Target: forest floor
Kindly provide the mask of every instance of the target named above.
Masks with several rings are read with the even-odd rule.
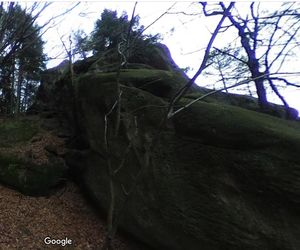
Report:
[[[0,185],[0,249],[95,249],[100,249],[105,239],[105,220],[99,216],[95,209],[85,200],[79,189],[75,184],[68,182],[65,186],[55,194],[48,197],[30,197],[8,188]],[[127,236],[117,235],[113,245],[115,250],[140,250],[147,249]],[[46,245],[43,240],[47,237],[54,239],[63,239],[67,238],[72,240],[72,244],[64,247],[60,245]]]

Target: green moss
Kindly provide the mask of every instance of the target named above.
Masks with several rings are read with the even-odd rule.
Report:
[[[174,119],[178,131],[193,136],[200,136],[208,143],[218,145],[227,145],[227,147],[240,148],[265,147],[269,145],[277,144],[281,147],[296,147],[300,149],[300,125],[298,122],[288,121],[268,115],[228,105],[212,103],[198,102],[179,114]],[[186,99],[183,99],[180,104],[184,105],[190,102]]]
[[[160,98],[156,97],[149,93],[145,91],[141,91],[135,88],[126,88],[122,88],[124,95],[122,101],[122,105],[128,113],[135,116],[139,119],[138,122],[141,127],[147,127],[151,126],[158,127],[161,122],[163,118],[167,108],[167,103]]]
[[[219,92],[217,92],[213,94],[202,99],[202,101],[210,103],[219,103],[223,104],[232,105],[245,108],[246,109],[254,110],[258,110],[259,106],[256,98],[251,97],[246,95],[242,95],[229,93]],[[195,92],[189,93],[185,96],[185,98],[190,99],[196,99],[205,95],[213,91],[213,90],[200,87]]]
[[[138,79],[136,80],[152,79],[161,78],[165,78],[172,77],[173,75],[173,73],[168,71],[152,69],[125,69],[121,71],[121,78],[125,80]]]
[[[5,184],[17,189],[21,192],[28,195],[43,195],[48,193],[50,189],[59,183],[62,179],[64,175],[66,170],[65,166],[62,161],[56,159],[52,159],[50,163],[46,165],[36,165],[12,155],[0,155],[0,181]]]
[[[140,63],[128,63],[127,66],[128,69],[152,69],[154,68],[146,64]]]
[[[149,92],[154,95],[161,97],[171,97],[178,89],[184,85],[185,80],[174,73],[168,71],[149,69],[122,69],[120,75],[120,83],[124,85],[139,88]],[[97,94],[103,88],[103,84],[108,83],[116,83],[116,79],[117,75],[116,72],[101,73],[97,73],[87,74],[79,77],[77,81],[78,85],[78,92],[84,91],[91,86],[96,87]]]
[[[145,69],[123,69],[120,74],[120,78],[122,82],[122,83],[127,82],[137,82],[141,81],[143,82],[153,80],[170,78],[174,75],[170,72],[161,70]],[[87,83],[88,83],[92,82],[96,80],[98,82],[108,82],[115,81],[117,73],[116,72],[112,72],[102,73],[94,72],[92,73],[84,74],[78,77],[79,81],[80,82],[88,80]]]
[[[15,143],[26,141],[30,140],[38,131],[39,127],[37,123],[37,122],[31,120],[21,119],[8,119],[0,123],[0,146],[2,147],[11,146]]]

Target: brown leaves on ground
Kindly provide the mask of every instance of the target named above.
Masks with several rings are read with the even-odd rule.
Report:
[[[67,183],[67,185],[55,194],[49,197],[31,197],[25,196],[15,191],[0,185],[0,249],[62,249],[61,245],[45,245],[44,238],[48,236],[54,239],[63,239],[67,238],[72,240],[72,245],[65,246],[64,249],[100,249],[105,239],[105,223],[90,206],[83,197],[78,187],[72,183]],[[114,249],[123,250],[137,249],[142,250],[144,247],[139,246],[134,242],[123,237],[117,236],[114,245]]]
[[[64,143],[66,142],[64,140],[54,135],[49,132],[44,132],[36,135],[29,141],[27,142],[16,143],[13,147],[0,148],[0,152],[10,154],[16,155],[20,158],[29,160],[33,163],[38,165],[47,164],[48,162],[48,156],[49,152],[60,156],[65,153]]]

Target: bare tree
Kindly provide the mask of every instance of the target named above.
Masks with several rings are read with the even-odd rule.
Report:
[[[245,64],[248,68],[250,74],[254,81],[259,104],[262,110],[268,110],[269,104],[267,97],[266,84],[271,87],[272,91],[277,95],[284,105],[287,113],[287,118],[294,118],[295,114],[279,91],[277,87],[279,81],[285,82],[286,85],[297,86],[300,85],[290,82],[288,79],[276,76],[276,73],[279,74],[283,64],[291,54],[292,50],[298,46],[297,38],[299,34],[300,27],[299,10],[295,3],[283,4],[280,9],[270,13],[261,11],[260,3],[252,2],[249,6],[249,10],[246,16],[242,16],[236,7],[229,13],[228,18],[231,24],[227,28],[227,32],[231,28],[235,28],[238,34],[240,41],[240,45],[244,50],[246,58],[237,57],[230,51],[226,51],[223,49],[215,48],[220,52]],[[206,2],[201,2],[203,9],[203,13],[207,16],[212,16],[221,15],[225,10],[225,5],[221,2],[218,4],[220,9],[208,12],[208,6]]]
[[[193,77],[189,80],[187,84],[180,89],[178,91],[175,95],[171,100],[169,105],[167,119],[171,118],[173,115],[174,107],[179,100],[184,96],[194,83],[195,81],[203,71],[207,68],[208,64],[207,63],[209,59],[210,52],[213,45],[213,43],[221,29],[224,22],[227,17],[230,13],[230,10],[233,8],[234,4],[232,1],[227,8],[224,5],[224,11],[222,11],[221,16],[222,14],[221,18],[212,34],[205,51],[203,59],[199,68]]]
[[[245,58],[241,54],[241,47],[234,47],[230,45],[221,50],[216,47],[214,47],[210,54],[209,59],[209,64],[210,66],[206,69],[204,73],[205,75],[214,77],[218,81],[213,81],[214,88],[218,88],[220,84],[225,90],[228,93],[227,87],[235,84],[242,80],[248,79],[250,76],[247,67]],[[249,86],[247,86],[250,95],[252,95],[251,91],[249,90]]]

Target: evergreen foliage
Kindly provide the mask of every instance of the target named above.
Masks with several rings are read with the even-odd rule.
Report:
[[[12,2],[4,6],[3,2],[0,6],[0,62],[2,66],[0,70],[0,113],[9,114],[16,114],[25,111],[32,102],[33,96],[40,79],[40,71],[45,68],[45,56],[43,53],[43,42],[40,36],[40,27],[34,23],[36,18],[31,12],[27,13],[26,9],[22,9],[21,6]]]
[[[118,49],[123,51],[128,62],[142,62],[144,58],[154,44],[158,42],[160,38],[159,34],[153,35],[147,35],[143,34],[144,26],[139,23],[140,19],[139,15],[135,16],[130,21],[126,12],[123,12],[119,17],[117,11],[106,9],[101,14],[101,18],[96,21],[94,29],[87,42],[83,37],[78,39],[80,42],[76,44],[84,45],[80,47],[86,50],[92,50],[94,55],[100,56],[112,52],[112,54],[118,53]]]

